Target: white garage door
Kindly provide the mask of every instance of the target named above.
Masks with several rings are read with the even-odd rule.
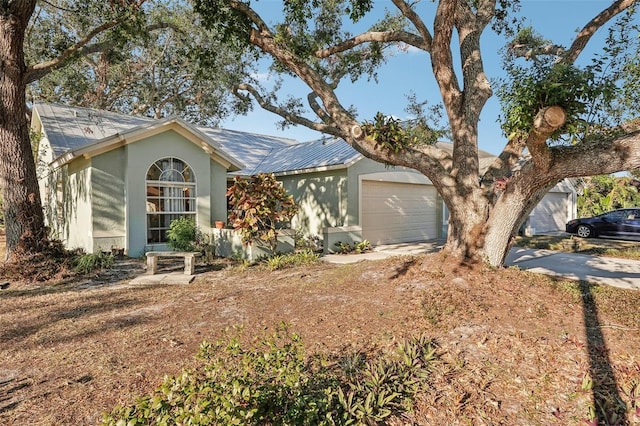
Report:
[[[568,221],[568,197],[566,193],[547,193],[544,197],[534,209],[530,217],[530,227],[534,229],[536,234],[559,231],[564,231],[566,222]]]
[[[416,241],[437,238],[437,216],[436,207],[437,193],[433,185],[399,183],[393,182],[367,181],[363,180],[361,198],[361,224],[363,231],[363,238],[368,240],[374,245]]]

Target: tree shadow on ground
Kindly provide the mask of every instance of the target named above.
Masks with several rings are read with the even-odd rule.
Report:
[[[599,319],[598,310],[593,294],[594,286],[586,281],[579,281],[583,305],[583,313],[589,361],[589,370],[592,382],[591,389],[594,407],[594,417],[591,424],[600,425],[625,426],[629,424],[626,418],[626,406],[620,396],[616,380],[605,339],[602,330],[602,326]]]

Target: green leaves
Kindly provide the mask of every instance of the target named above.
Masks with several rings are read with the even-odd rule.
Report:
[[[248,243],[256,241],[262,241],[269,244],[273,254],[276,254],[277,246],[278,228],[291,220],[298,210],[292,196],[288,195],[281,183],[277,181],[273,174],[259,174],[245,180],[239,177],[234,178],[234,183],[228,190],[226,195],[229,199],[230,208],[229,221],[233,227],[240,232],[244,243]]]
[[[145,0],[139,7],[121,6],[133,2],[73,2],[66,0],[57,0],[50,2],[39,2],[27,35],[25,53],[30,64],[45,63],[59,56],[96,28],[107,27],[89,40],[88,44],[66,59],[62,66],[46,72],[28,87],[32,97],[42,100],[159,118],[177,114],[189,122],[213,126],[222,118],[232,113],[245,113],[248,107],[247,102],[232,95],[230,89],[240,81],[252,82],[253,61],[247,60],[245,47],[236,41],[223,40],[223,32],[205,29],[200,18],[188,2],[176,2],[169,0]]]
[[[572,65],[563,63],[551,64],[536,63],[532,68],[514,67],[509,70],[511,78],[510,82],[499,90],[498,94],[501,100],[505,114],[503,129],[506,135],[528,133],[533,129],[533,125],[536,114],[545,107],[556,106],[562,107],[567,116],[566,124],[552,135],[551,139],[558,140],[564,134],[573,135],[587,130],[583,118],[590,106],[605,94],[606,87],[599,85],[593,72],[589,69],[582,70]]]
[[[83,274],[87,274],[96,270],[109,269],[114,266],[114,256],[110,254],[105,254],[98,250],[96,253],[88,253],[77,257],[74,261],[75,265],[74,270]]]
[[[197,356],[203,364],[174,377],[166,377],[163,383],[152,395],[138,399],[132,406],[117,407],[110,413],[104,414],[103,425],[179,424],[271,425],[352,425],[375,424],[400,415],[410,409],[416,394],[427,385],[429,368],[435,357],[432,341],[424,337],[409,339],[400,345],[394,353],[374,353],[367,362],[348,362],[351,358],[361,360],[365,356],[348,354],[336,359],[328,359],[322,355],[307,356],[302,338],[289,330],[287,324],[280,324],[271,335],[254,338],[249,345],[245,345],[241,330],[237,328],[215,343],[203,342]]]
[[[587,217],[596,215],[620,208],[631,207],[640,205],[640,194],[638,190],[632,183],[630,178],[624,177],[617,177],[610,175],[594,176],[586,179],[582,190],[582,194],[577,199],[579,217]]]
[[[372,122],[364,122],[363,127],[367,135],[376,141],[376,148],[389,150],[396,153],[407,147],[423,144],[431,144],[436,142],[438,137],[444,133],[433,129],[427,125],[426,120],[421,118],[414,121],[401,121],[393,117],[378,112],[375,116]]]
[[[172,248],[179,251],[194,251],[198,234],[198,230],[194,220],[192,218],[182,217],[181,218],[174,220],[170,223],[170,228],[167,232],[168,245]]]

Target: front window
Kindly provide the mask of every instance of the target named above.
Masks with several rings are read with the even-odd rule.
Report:
[[[147,244],[167,243],[167,232],[172,221],[185,216],[195,221],[195,177],[191,167],[181,160],[174,158],[163,158],[152,164],[147,173],[146,182],[147,195],[146,199],[147,223]]]

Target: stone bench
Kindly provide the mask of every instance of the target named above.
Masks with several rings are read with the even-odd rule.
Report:
[[[147,260],[147,273],[152,275],[157,273],[158,263],[158,257],[183,257],[185,264],[184,274],[189,275],[193,275],[195,270],[195,257],[200,256],[201,252],[187,252],[165,251],[151,251],[145,253]]]

